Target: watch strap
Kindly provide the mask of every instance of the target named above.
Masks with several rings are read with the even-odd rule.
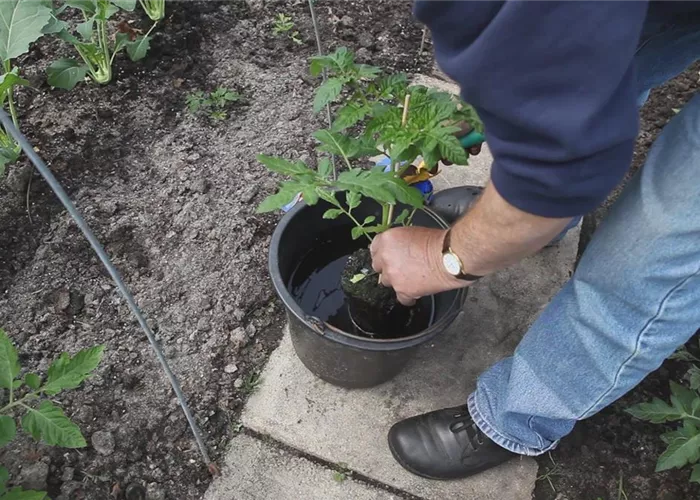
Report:
[[[461,270],[459,274],[455,276],[458,279],[468,281],[476,281],[484,276],[475,275],[463,272],[463,265],[461,260],[457,254],[451,249],[451,228],[446,233],[443,243],[442,254],[449,253],[455,256],[459,260]]]

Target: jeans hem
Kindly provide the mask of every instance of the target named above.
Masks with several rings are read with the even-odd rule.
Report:
[[[490,424],[486,421],[479,409],[476,400],[476,391],[469,396],[467,402],[468,410],[473,420],[479,429],[490,439],[503,448],[516,454],[530,456],[539,456],[555,448],[559,443],[558,439],[550,445],[542,449],[538,449],[525,446],[515,441],[504,436],[499,432]]]

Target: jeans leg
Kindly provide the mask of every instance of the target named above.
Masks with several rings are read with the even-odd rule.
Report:
[[[571,431],[576,421],[591,416],[626,393],[657,367],[680,345],[687,341],[700,326],[700,162],[700,95],[697,95],[665,128],[653,146],[641,171],[632,181],[595,234],[574,276],[532,326],[512,357],[499,362],[480,377],[476,391],[469,398],[469,409],[478,426],[497,443],[517,453],[535,455],[550,450],[559,439]]]

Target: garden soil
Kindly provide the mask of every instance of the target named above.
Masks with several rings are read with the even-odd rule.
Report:
[[[312,92],[317,82],[309,76],[307,66],[316,49],[307,2],[167,2],[167,19],[157,28],[149,56],[138,64],[121,55],[116,58],[114,81],[108,85],[81,84],[70,92],[49,89],[43,71],[54,58],[71,55],[69,47],[56,39],[40,41],[19,63],[35,87],[19,94],[22,128],[69,193],[117,265],[153,327],[202,429],[213,460],[221,458],[228,440],[240,429],[236,419],[248,394],[255,388],[255,378],[281,337],[283,310],[274,295],[267,271],[268,242],[279,216],[255,214],[255,206],[274,189],[277,179],[254,159],[261,153],[314,160],[313,131],[323,126],[323,117],[311,113]],[[199,499],[211,481],[173,393],[144,336],[81,233],[25,159],[10,168],[0,190],[0,322],[19,349],[22,367],[43,372],[59,353],[104,343],[105,357],[94,377],[77,389],[54,398],[81,428],[90,446],[83,450],[52,449],[22,437],[3,449],[0,460],[24,486],[47,488],[52,498],[69,499]],[[326,47],[346,45],[358,50],[358,59],[394,69],[414,71],[432,66],[429,56],[417,61],[422,28],[411,19],[410,3],[392,1],[320,2],[316,6]],[[186,112],[186,95],[197,90],[211,91],[220,85],[240,92],[245,98],[229,108],[229,118],[220,123]],[[272,18],[282,12],[292,17],[303,40],[302,46],[272,32]],[[135,27],[147,31],[149,22],[136,12],[129,16]]]
[[[308,75],[306,60],[316,51],[306,2],[235,0],[223,2],[170,2],[146,60],[136,64],[117,56],[114,82],[104,87],[83,83],[71,92],[49,89],[42,73],[53,59],[70,55],[70,48],[55,40],[43,40],[19,63],[35,88],[22,91],[18,97],[22,128],[67,190],[112,257],[145,312],[181,384],[215,461],[221,458],[228,440],[240,429],[237,418],[248,394],[255,389],[256,377],[281,336],[283,313],[267,276],[267,249],[278,215],[255,215],[254,206],[273,190],[277,179],[254,160],[260,152],[314,160],[314,143],[309,134],[324,123],[310,112],[314,81]],[[20,437],[1,451],[0,460],[24,486],[48,489],[52,499],[200,499],[210,480],[182,413],[146,339],[87,243],[40,177],[24,159],[10,168],[0,187],[0,322],[18,347],[23,368],[43,372],[60,353],[104,343],[106,355],[95,376],[79,388],[54,397],[80,426],[90,445],[84,450],[54,449]],[[537,499],[613,500],[621,473],[629,499],[698,499],[698,490],[686,487],[687,472],[652,474],[655,458],[661,450],[660,427],[635,423],[616,406],[585,423],[552,454],[560,469],[551,475],[555,491],[540,480]],[[357,50],[359,59],[395,70],[430,72],[433,62],[428,56],[418,57],[422,28],[410,18],[410,2],[394,0],[331,2],[320,0],[316,6],[325,46],[346,45]],[[638,165],[655,133],[697,86],[697,70],[654,94],[644,113],[644,129],[635,161]],[[195,90],[213,91],[219,85],[241,92],[245,100],[230,107],[228,119],[220,123],[186,112],[185,97]],[[625,404],[665,394],[668,376],[682,373],[673,365],[657,372],[629,397]],[[272,34],[272,19],[280,11],[292,16],[304,42],[300,45]],[[145,15],[129,15],[135,28],[149,29]],[[543,458],[542,474],[551,463]]]

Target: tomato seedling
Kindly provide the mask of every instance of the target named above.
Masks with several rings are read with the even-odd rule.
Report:
[[[459,123],[465,122],[481,133],[484,128],[473,108],[451,94],[409,84],[404,74],[383,74],[380,68],[356,63],[352,52],[342,46],[330,55],[313,57],[310,70],[313,76],[320,76],[325,70],[329,78],[316,90],[313,107],[317,113],[330,103],[338,105],[332,127],[316,131],[313,135],[319,143],[317,149],[321,154],[337,156],[346,168],[334,179],[332,165],[328,156],[321,157],[315,170],[298,160],[294,161],[262,155],[257,158],[269,169],[291,179],[281,183],[278,192],[265,199],[258,207],[258,212],[269,212],[288,205],[300,192],[307,204],[314,205],[321,199],[334,206],[324,213],[323,218],[333,219],[345,214],[355,225],[351,232],[354,239],[364,236],[369,239],[398,223],[407,223],[413,214],[405,209],[394,219],[394,206],[399,202],[409,206],[415,211],[423,206],[423,194],[407,184],[401,176],[421,156],[425,168],[432,169],[443,158],[457,164],[467,165],[467,154],[454,134],[460,130]],[[372,216],[359,220],[352,214],[364,197],[376,200],[382,207],[381,221]],[[379,166],[363,169],[361,160],[382,153],[392,160],[390,168]],[[345,193],[343,202],[337,198],[337,193]]]

